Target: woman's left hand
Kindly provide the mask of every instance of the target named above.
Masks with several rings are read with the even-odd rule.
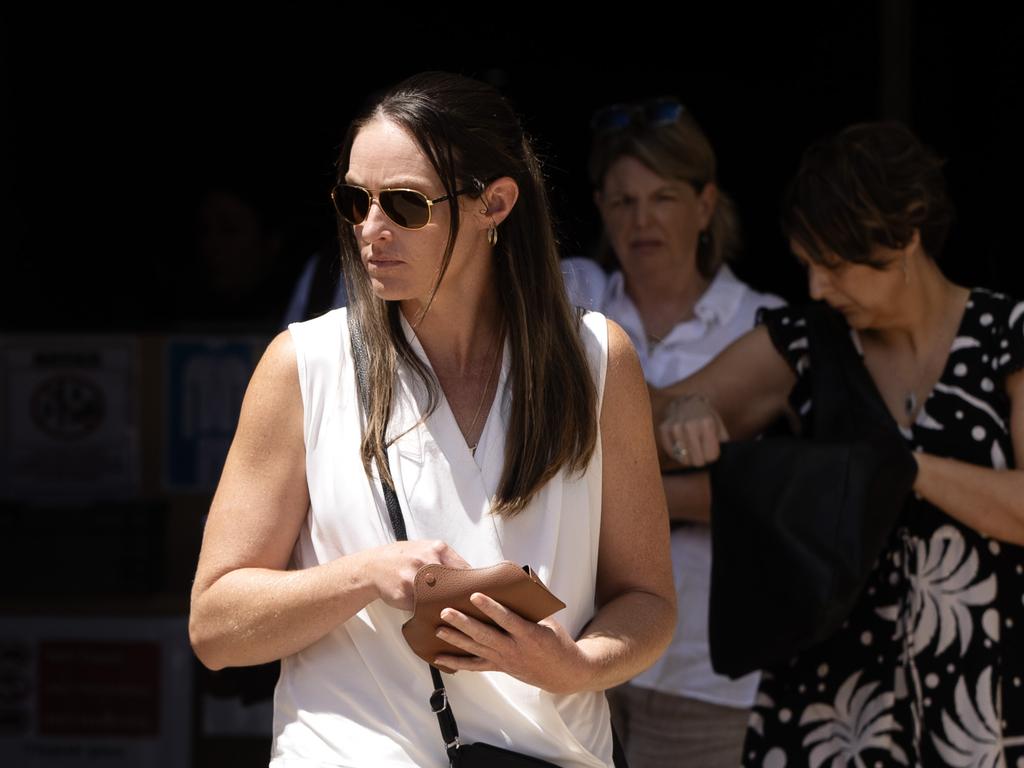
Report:
[[[729,439],[728,433],[720,416],[706,397],[696,394],[688,394],[675,398],[667,407],[664,419],[659,427],[660,444],[664,451],[683,467],[700,468],[717,461],[720,456],[720,443]]]
[[[585,687],[587,659],[577,644],[561,624],[551,618],[535,623],[523,618],[503,605],[480,593],[474,593],[469,600],[499,626],[494,627],[451,608],[444,608],[440,617],[451,626],[438,628],[437,637],[473,655],[469,656],[439,655],[436,664],[455,670],[478,671],[502,671],[524,682],[552,693],[572,693]]]

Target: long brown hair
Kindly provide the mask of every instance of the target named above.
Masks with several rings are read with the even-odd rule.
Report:
[[[489,85],[451,73],[427,72],[408,78],[383,96],[377,104],[351,124],[338,160],[338,180],[345,178],[355,135],[372,120],[385,119],[405,129],[412,136],[434,168],[447,194],[469,187],[471,198],[479,198],[489,181],[506,175],[518,183],[519,199],[500,227],[493,255],[500,307],[510,346],[511,418],[506,438],[505,464],[493,507],[494,514],[514,516],[563,466],[577,473],[587,468],[597,440],[597,395],[580,334],[580,319],[567,300],[541,167],[516,114],[501,95]],[[360,453],[368,475],[373,461],[387,481],[391,479],[384,462],[398,366],[404,363],[422,384],[426,394],[425,415],[438,407],[440,387],[430,370],[409,345],[402,328],[398,302],[381,300],[371,289],[352,226],[339,218],[338,227],[344,273],[350,299],[349,317],[361,325],[369,359],[369,410]],[[452,205],[448,238],[434,292],[448,269],[460,223],[459,206]]]

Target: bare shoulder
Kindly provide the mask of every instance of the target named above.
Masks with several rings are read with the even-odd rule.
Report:
[[[261,358],[252,376],[243,404],[242,419],[256,415],[262,415],[272,419],[281,416],[293,415],[296,408],[301,412],[301,397],[296,349],[291,332],[286,330],[278,334],[270,343]]]
[[[268,456],[280,456],[281,452],[303,450],[302,423],[302,403],[295,346],[290,331],[283,331],[276,336],[267,347],[252,376],[243,401],[238,427],[232,446],[233,459],[245,466],[252,467],[264,465]],[[237,468],[238,464],[233,461],[228,468]]]
[[[612,372],[616,370],[616,378],[627,377],[641,371],[638,355],[628,334],[613,320],[606,318],[608,331],[608,374],[611,379]]]
[[[608,359],[601,418],[603,428],[607,428],[611,419],[628,422],[635,418],[638,408],[650,419],[649,396],[638,356],[630,338],[620,326],[609,318],[607,322],[608,330]]]
[[[288,387],[293,386],[297,395],[299,385],[297,361],[297,355],[293,337],[290,331],[286,330],[279,333],[270,343],[264,353],[254,373],[253,380],[256,381],[258,376],[260,382],[270,386],[274,385]]]

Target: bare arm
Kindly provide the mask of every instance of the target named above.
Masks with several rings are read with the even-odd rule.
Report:
[[[723,421],[730,435],[736,439],[747,439],[756,436],[787,410],[787,396],[796,382],[795,375],[773,345],[765,326],[758,326],[734,341],[705,366],[687,378],[652,393],[652,404],[655,424],[661,421],[668,403],[674,398],[686,394],[700,394],[706,396]]]
[[[655,420],[661,434],[662,466],[671,466],[679,459],[667,453],[675,442],[687,447],[687,466],[701,466],[717,459],[719,441],[726,439],[749,439],[760,433],[782,415],[792,416],[788,404],[788,396],[796,381],[795,375],[775,348],[765,327],[759,326],[737,339],[710,362],[692,375],[668,387],[651,392]],[[699,396],[706,401],[707,408],[685,409],[680,416],[678,406],[689,396]]]
[[[687,448],[687,466],[700,467],[717,459],[719,442],[734,437],[741,439],[759,434],[781,414],[789,412],[788,395],[795,382],[795,377],[784,359],[777,353],[765,328],[760,326],[740,337],[702,368],[690,376],[663,389],[651,389],[652,408],[660,439],[659,464],[666,469],[679,465],[679,458],[668,454],[674,445]],[[709,477],[704,471],[684,474],[665,474],[663,478],[670,519],[706,523],[710,521],[711,494]],[[680,413],[672,406],[687,396],[698,396],[705,400],[708,407],[693,414]]]
[[[629,679],[652,664],[669,644],[675,627],[675,594],[669,545],[666,503],[657,465],[656,449],[645,383],[639,361],[625,332],[616,324],[609,321],[609,360],[601,418],[603,458],[603,498],[597,586],[598,612],[578,642],[591,659],[591,690],[604,690]]]
[[[655,661],[670,641],[674,629],[675,603],[664,492],[659,479],[650,410],[640,364],[624,331],[609,321],[608,367],[600,422],[603,457],[602,512],[596,592],[598,609],[594,617],[575,640],[552,618],[534,625],[480,594],[470,598],[506,631],[502,632],[448,609],[441,616],[456,629],[443,628],[438,634],[476,656],[472,657],[445,656],[438,660],[450,668],[473,670],[498,669],[551,692],[564,693],[583,690],[603,690],[629,679]]]
[[[193,589],[189,628],[192,645],[201,662],[213,669],[262,663],[295,653],[318,640],[379,596],[396,605],[409,601],[408,583],[418,564],[439,561],[465,565],[463,561],[441,542],[405,542],[347,556],[315,567],[294,571],[285,570],[310,503],[305,473],[302,406],[295,353],[290,333],[285,331],[271,343],[255,371],[244,398],[239,423],[208,518]]]
[[[974,529],[989,536],[1019,545],[1024,545],[1024,468],[995,470],[952,459],[938,457],[923,453],[914,453],[918,463],[918,473],[913,487],[916,492],[951,516]],[[1019,371],[1006,378],[1006,387],[1011,403],[1010,433],[1018,463],[1024,455],[1024,371]]]
[[[662,476],[670,520],[710,524],[711,490],[708,472],[692,472],[684,474],[666,474]]]

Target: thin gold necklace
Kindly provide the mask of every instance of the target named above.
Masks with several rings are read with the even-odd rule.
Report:
[[[672,323],[667,330],[660,335],[656,335],[647,330],[646,325],[644,329],[647,343],[649,347],[654,347],[661,343],[675,330],[677,326],[686,321],[690,317],[696,318],[696,302],[691,309],[684,315],[679,315]]]
[[[494,373],[501,348],[501,345],[497,343],[501,330],[500,325],[492,342],[492,346],[495,350],[492,360],[488,376],[483,389],[472,421],[466,432],[467,435],[472,435],[480,415],[483,403],[489,390]],[[477,441],[469,446],[471,452],[474,456],[479,440],[479,435]]]

